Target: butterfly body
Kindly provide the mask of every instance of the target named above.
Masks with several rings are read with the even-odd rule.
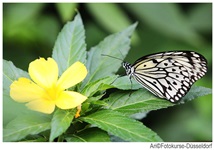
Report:
[[[179,101],[189,90],[194,82],[204,76],[207,71],[207,62],[205,58],[201,55],[195,52],[191,51],[172,51],[168,52],[162,52],[144,56],[135,61],[132,65],[124,61],[123,66],[126,71],[126,73],[130,78],[132,77],[139,83],[155,95],[161,98],[165,98],[170,101],[174,103]]]

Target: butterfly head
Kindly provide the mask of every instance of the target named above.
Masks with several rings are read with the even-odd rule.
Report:
[[[125,70],[126,70],[126,74],[130,76],[131,75],[133,71],[132,72],[132,67],[130,63],[126,62],[123,62],[122,65]]]

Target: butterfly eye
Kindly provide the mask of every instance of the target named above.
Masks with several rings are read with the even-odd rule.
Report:
[[[124,61],[122,64],[123,68],[126,68],[126,63]]]

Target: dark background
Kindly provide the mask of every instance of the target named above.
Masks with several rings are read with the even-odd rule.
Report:
[[[131,49],[125,60],[132,63],[141,56],[157,52],[175,50],[193,50],[204,55],[208,62],[208,72],[205,77],[196,82],[195,85],[200,85],[205,87],[212,88],[212,3],[119,3],[71,3],[67,4],[43,3],[3,3],[3,59],[12,61],[17,67],[27,71],[28,64],[35,59],[41,57],[50,57],[52,54],[52,49],[58,34],[67,21],[72,21],[77,11],[81,14],[86,32],[86,41],[88,50],[97,44],[107,36],[116,32],[119,32],[133,23],[138,22],[138,25],[132,39]],[[212,95],[208,95],[189,102],[184,105],[180,105],[170,108],[150,112],[146,118],[142,119],[143,123],[159,134],[160,137],[165,141],[212,141]],[[124,74],[122,68],[117,74]]]

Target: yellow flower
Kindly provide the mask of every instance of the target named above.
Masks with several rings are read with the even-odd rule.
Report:
[[[46,60],[44,58],[40,58],[30,63],[28,71],[30,76],[32,80],[22,77],[12,83],[10,87],[10,95],[15,101],[20,102],[27,102],[26,106],[30,109],[44,113],[51,114],[54,110],[56,106],[62,109],[69,109],[74,108],[80,105],[88,98],[78,92],[70,91],[65,90],[75,85],[80,82],[85,78],[87,74],[87,70],[85,66],[80,62],[76,62],[69,67],[61,76],[58,80],[58,66],[54,59],[50,58]]]

